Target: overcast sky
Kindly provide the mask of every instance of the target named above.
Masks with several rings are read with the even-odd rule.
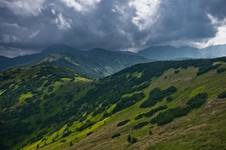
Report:
[[[126,50],[135,51],[147,47],[157,45],[167,45],[184,46],[186,45],[200,47],[205,47],[211,45],[226,44],[226,0],[0,0],[0,55],[13,56],[28,54],[39,51],[43,48],[53,44],[67,44],[79,49],[88,49],[98,47],[113,50]]]

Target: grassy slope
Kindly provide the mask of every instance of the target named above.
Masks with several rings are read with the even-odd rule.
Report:
[[[204,86],[203,91],[207,92],[210,96],[207,104],[200,109],[192,111],[188,116],[177,119],[173,122],[163,126],[150,125],[138,130],[131,130],[134,125],[138,123],[133,119],[138,113],[145,111],[139,108],[139,103],[133,106],[124,111],[117,114],[111,118],[109,124],[103,127],[91,136],[86,138],[75,144],[75,146],[71,149],[108,149],[110,146],[113,149],[174,149],[225,149],[226,147],[225,141],[226,137],[225,117],[226,113],[226,102],[217,100],[215,96],[225,89],[226,91],[225,81],[226,83],[225,74],[217,75],[214,71],[202,76],[190,78],[192,74],[194,75],[195,70],[190,68],[182,72],[187,72],[186,75],[182,75],[180,81],[172,79],[166,79],[166,83],[163,76],[155,80],[151,86],[146,91],[156,86],[163,87],[173,84],[182,89],[174,95],[175,101],[169,103],[165,101],[161,104],[166,104],[170,107],[181,104],[191,97],[192,93],[197,92],[198,86]],[[128,144],[127,140],[127,134],[129,133],[139,138],[139,142],[133,145]],[[131,123],[121,128],[116,127],[117,122],[127,119],[131,119]],[[123,135],[117,139],[111,139],[112,134],[120,132]],[[150,120],[150,118],[146,118],[141,121]],[[148,135],[150,130],[152,131],[152,135]],[[165,73],[168,75],[171,73]],[[188,87],[185,88],[186,84]]]
[[[92,126],[81,131],[76,130],[86,121],[76,121],[70,126],[65,126],[52,134],[46,136],[47,141],[40,140],[28,145],[23,149],[36,149],[38,144],[39,149],[47,150],[56,149],[90,149],[94,150],[105,149],[226,149],[226,145],[224,141],[226,140],[226,129],[225,125],[226,121],[225,117],[226,113],[226,102],[223,100],[219,100],[216,98],[218,94],[226,90],[226,72],[218,74],[215,69],[210,70],[201,75],[197,76],[198,69],[196,65],[188,65],[191,67],[179,68],[179,73],[174,72],[178,69],[173,69],[169,67],[162,72],[164,73],[157,77],[145,75],[145,71],[139,73],[139,68],[136,66],[129,70],[132,72],[121,71],[121,74],[125,74],[128,80],[125,82],[132,82],[132,77],[137,78],[143,78],[142,81],[150,81],[149,78],[153,78],[152,79],[148,87],[142,90],[145,95],[144,99],[125,109],[102,120],[103,112],[93,116],[90,114],[86,115],[85,120],[89,120],[98,122]],[[183,105],[192,97],[201,92],[206,92],[208,95],[208,102],[203,105],[200,109],[196,109],[191,112],[185,117],[181,117],[176,119],[172,122],[162,126],[150,124],[138,130],[134,130],[133,127],[140,122],[150,121],[151,117],[143,118],[139,120],[133,120],[137,115],[162,105],[167,105],[168,109]],[[174,101],[168,102],[164,100],[149,108],[144,109],[139,107],[141,103],[147,99],[150,91],[157,87],[164,89],[172,85],[177,87],[178,91],[172,95]],[[127,135],[130,134],[139,139],[138,142],[134,144],[129,144],[127,141]],[[126,119],[130,119],[129,123],[121,127],[116,127],[117,123]],[[73,132],[65,137],[61,137],[65,128]],[[116,133],[121,133],[120,137],[113,139],[110,137]],[[111,104],[105,111],[109,111],[114,108],[115,104]],[[120,73],[118,75],[112,76],[113,80],[119,79]],[[56,135],[61,136],[55,141],[51,141]],[[226,66],[225,62],[221,62],[221,67],[225,68]],[[222,60],[215,60],[210,62],[211,64]],[[133,94],[129,92],[123,96],[130,95]],[[108,81],[111,83],[115,81]],[[110,79],[106,78],[105,81]],[[150,130],[152,134],[150,136]]]

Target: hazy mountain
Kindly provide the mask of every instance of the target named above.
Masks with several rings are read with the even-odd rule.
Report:
[[[31,65],[42,62],[51,62],[63,66],[68,67],[73,69],[79,73],[91,77],[97,78],[107,76],[132,65],[136,64],[151,61],[146,58],[137,55],[132,53],[124,52],[120,52],[110,51],[102,49],[93,49],[86,51],[81,51],[65,45],[53,45],[43,50],[42,53],[24,56],[13,58],[12,59],[4,57],[0,58],[1,63],[0,66],[0,70],[3,70],[12,67],[24,65]]]
[[[219,57],[226,56],[226,45],[215,45],[217,46],[212,46],[202,49],[201,48],[201,53],[203,58],[210,58]]]
[[[218,46],[213,46],[202,49],[199,49],[191,47],[181,47],[177,48],[172,46],[162,46],[150,47],[146,49],[139,51],[138,54],[142,56],[150,59],[161,60],[169,60],[182,59],[186,59],[205,58],[210,58],[226,56],[226,45],[216,45]]]

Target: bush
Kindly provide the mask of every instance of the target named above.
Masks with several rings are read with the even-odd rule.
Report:
[[[138,120],[144,117],[151,117],[152,116],[159,111],[169,108],[165,105],[161,106],[160,106],[149,111],[145,113],[142,113],[136,116],[135,119],[136,120]]]
[[[220,73],[218,74],[225,72],[226,70],[226,68],[219,68],[218,70],[217,68],[217,73]]]
[[[128,135],[127,141],[131,144],[133,144],[137,142],[138,141],[137,138],[133,137],[130,135]]]
[[[142,83],[133,87],[132,88],[132,89],[127,91],[127,92],[132,93],[133,92],[140,91],[149,86],[151,84],[147,81],[146,81]]]
[[[160,90],[159,88],[156,88],[151,91],[149,95],[149,98],[140,105],[141,108],[144,108],[153,106],[164,98],[167,97],[168,97],[177,91],[177,88],[173,86],[170,86],[170,87],[164,90]]]
[[[112,139],[116,138],[117,137],[121,136],[121,134],[120,133],[116,133],[112,135]]]
[[[210,66],[206,66],[208,67],[203,67],[199,68],[197,75],[198,76],[199,76],[206,73],[212,69],[212,67]]]
[[[141,128],[149,124],[149,122],[142,122],[134,126],[135,131],[136,130]]]
[[[200,93],[198,94],[189,100],[186,104],[190,106],[192,108],[198,108],[204,103],[205,103],[208,97],[207,93]]]
[[[138,115],[135,117],[135,120],[138,120],[144,117],[144,114],[143,113]]]
[[[36,149],[40,149],[38,148],[40,147],[38,143],[36,146]]]
[[[64,139],[59,142],[61,143],[65,143],[67,141]]]
[[[121,101],[129,101],[133,100],[136,101],[141,99],[145,97],[143,96],[145,96],[143,92],[138,92],[140,93],[136,93],[131,96],[121,98]]]
[[[169,102],[173,101],[173,98],[170,96],[166,98],[167,102]]]
[[[205,103],[208,97],[206,93],[200,93],[198,94],[192,98],[185,104],[188,104],[184,107],[178,107],[167,110],[163,112],[162,112],[155,117],[151,120],[151,123],[159,125],[163,125],[168,123],[172,121],[176,118],[181,117],[186,115],[193,109],[201,107],[201,105]]]
[[[67,128],[65,128],[63,132],[63,133],[62,137],[66,137],[70,135],[71,133],[71,131]]]
[[[155,108],[144,114],[146,117],[151,117],[152,116],[159,111],[169,108],[165,105],[161,106],[160,106],[156,108]]]
[[[77,131],[82,131],[88,128],[89,128],[95,124],[95,122],[87,121],[87,122],[77,129]]]
[[[117,124],[118,128],[120,126],[126,125],[130,120],[129,119],[127,120],[122,121]]]
[[[225,91],[221,93],[217,96],[219,99],[222,99],[226,98],[226,91]]]
[[[174,108],[167,110],[166,111],[159,114],[151,120],[151,123],[155,124],[156,123],[158,125],[163,125],[168,123],[174,120],[175,118],[183,116],[189,113],[190,110],[189,107],[183,107],[185,108],[177,107],[175,108]]]
[[[87,136],[91,135],[92,133],[93,135],[93,132],[89,132],[88,134],[87,132]]]
[[[121,99],[117,104],[113,111],[115,113],[120,111],[128,107],[133,105],[137,102],[141,100],[145,97],[144,93],[140,92],[142,93],[137,93],[132,95],[132,96],[121,98]]]
[[[152,135],[153,133],[150,129],[149,131],[149,135]]]
[[[175,70],[174,73],[177,74],[181,71],[179,70]]]
[[[221,64],[217,65],[214,65],[210,64],[208,65],[207,65],[200,67],[197,74],[198,76],[206,73],[210,71],[211,70],[217,69],[220,65]]]

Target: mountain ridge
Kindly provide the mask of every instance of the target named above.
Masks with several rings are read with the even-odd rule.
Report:
[[[200,49],[192,47],[187,46],[182,47],[166,46],[160,46],[150,47],[139,51],[138,54],[142,56],[150,59],[159,60],[166,60],[185,59],[189,59],[208,58],[221,57],[226,55],[226,45],[218,45],[214,46],[210,46],[205,48]]]
[[[12,59],[3,57],[0,58],[2,63],[0,65],[0,70],[3,70],[12,67],[27,65],[33,65],[45,61],[50,61],[62,66],[69,67],[80,73],[90,77],[97,78],[103,77],[114,73],[120,70],[137,63],[147,62],[151,61],[141,56],[134,55],[130,53],[118,52],[99,49],[94,50],[84,51],[77,50],[69,46],[65,45],[53,45],[43,50],[43,52],[41,53],[13,58]]]

